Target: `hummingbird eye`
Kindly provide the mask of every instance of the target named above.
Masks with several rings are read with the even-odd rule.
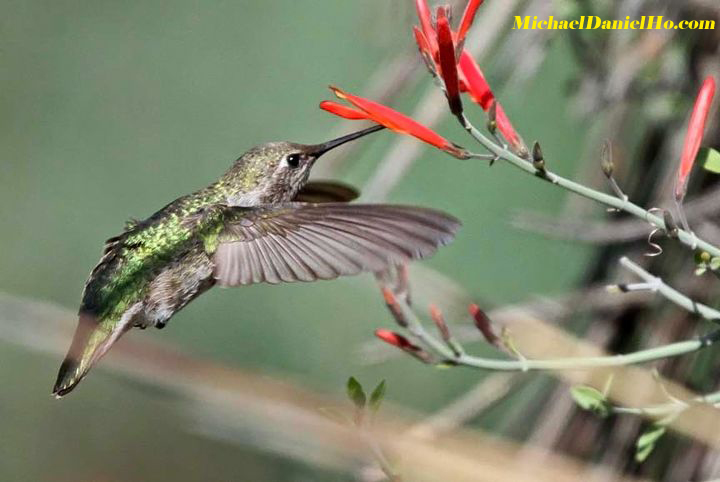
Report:
[[[286,159],[288,166],[292,168],[296,168],[299,167],[300,162],[301,158],[300,154],[296,153],[287,156]]]

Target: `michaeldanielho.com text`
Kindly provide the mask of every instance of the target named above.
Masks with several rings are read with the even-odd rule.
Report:
[[[624,20],[605,20],[597,16],[582,16],[578,19],[572,20],[556,20],[552,15],[546,20],[539,20],[537,16],[532,17],[528,16],[515,16],[514,29],[537,30],[591,30],[595,29],[616,30],[659,30],[663,29],[682,30],[715,30],[715,20],[688,20],[678,21],[668,20],[661,16],[644,16],[632,21],[629,16]]]

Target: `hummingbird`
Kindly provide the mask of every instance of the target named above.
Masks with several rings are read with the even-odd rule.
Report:
[[[52,393],[57,399],[70,392],[121,336],[132,328],[165,327],[172,316],[212,286],[232,287],[253,284],[324,280],[367,272],[381,272],[395,265],[426,257],[453,239],[461,222],[448,214],[432,209],[410,206],[348,203],[358,195],[352,188],[333,182],[307,182],[315,160],[330,150],[384,128],[377,125],[320,144],[308,145],[286,142],[270,142],[252,148],[239,157],[217,181],[202,189],[174,200],[145,220],[128,222],[123,232],[105,242],[101,258],[88,277],[82,294],[77,327],[66,357],[62,363]]]

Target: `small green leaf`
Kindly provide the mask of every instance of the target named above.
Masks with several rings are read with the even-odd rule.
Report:
[[[609,405],[605,395],[596,389],[589,386],[579,385],[571,388],[571,394],[574,400],[582,409],[591,411],[603,417],[609,415]]]
[[[710,262],[709,264],[709,268],[714,271],[717,271],[720,267],[720,257],[713,257]]]
[[[364,409],[366,402],[366,396],[362,387],[360,383],[354,377],[350,377],[347,382],[347,393],[349,398],[355,405],[359,409]]]
[[[710,148],[701,148],[698,154],[697,162],[702,163],[704,169],[717,174],[720,174],[720,152],[714,149]]]
[[[654,424],[638,438],[636,445],[636,449],[635,460],[638,462],[644,462],[654,449],[657,442],[664,434],[666,431],[666,427],[657,423]]]
[[[386,385],[385,380],[382,380],[375,388],[371,394],[369,402],[369,407],[373,412],[377,412],[384,398],[386,390]]]

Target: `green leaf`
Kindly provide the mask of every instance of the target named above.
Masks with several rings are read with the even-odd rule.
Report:
[[[709,268],[714,271],[717,271],[720,267],[720,257],[713,257],[710,262],[709,264]]]
[[[384,398],[386,390],[386,383],[383,379],[374,389],[370,396],[369,407],[373,412],[377,412]]]
[[[347,382],[347,393],[349,398],[355,405],[359,409],[364,409],[366,402],[366,396],[362,387],[360,383],[354,377],[350,377]]]
[[[574,400],[582,409],[592,411],[599,415],[604,417],[608,415],[610,410],[608,402],[605,395],[596,389],[589,386],[579,385],[571,388],[571,394]]]
[[[666,427],[657,423],[654,424],[638,438],[636,445],[636,449],[635,460],[638,462],[644,462],[654,449],[657,442],[664,434],[666,431]]]
[[[701,148],[698,154],[697,162],[702,163],[704,169],[717,174],[720,174],[720,152],[714,149],[710,148]]]

